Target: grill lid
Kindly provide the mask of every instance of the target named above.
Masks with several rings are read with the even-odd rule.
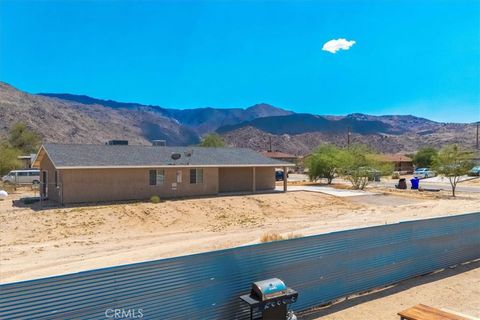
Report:
[[[262,300],[265,300],[279,295],[286,294],[287,288],[283,281],[277,278],[273,278],[269,279],[255,282],[252,285],[252,295],[256,296]]]

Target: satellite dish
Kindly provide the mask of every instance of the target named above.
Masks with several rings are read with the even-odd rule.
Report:
[[[193,150],[189,151],[184,152],[184,155],[187,157],[191,157],[193,153]]]
[[[173,153],[172,152],[171,157],[173,160],[177,160],[181,158],[181,154],[179,153]]]

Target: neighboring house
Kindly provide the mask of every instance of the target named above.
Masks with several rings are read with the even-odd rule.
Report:
[[[399,154],[383,154],[378,156],[378,161],[393,164],[393,167],[394,165],[393,171],[395,171],[407,173],[413,173],[414,168],[412,159],[406,156]]]
[[[36,156],[35,154],[32,154],[28,155],[18,156],[18,160],[22,163],[22,169],[29,169],[32,167],[32,163],[34,162]]]
[[[275,189],[275,168],[281,167],[285,169],[293,164],[268,158],[249,149],[227,148],[180,147],[121,145],[75,145],[45,144],[39,150],[34,166],[41,169],[41,196],[62,204],[89,202],[116,201],[142,199],[148,199],[154,195],[167,198],[182,196],[216,195],[220,193],[239,192],[255,192]],[[284,186],[285,191],[287,183],[285,179]]]
[[[280,161],[291,163],[296,165],[292,167],[291,167],[289,171],[292,172],[297,172],[299,171],[298,162],[299,158],[297,156],[282,152],[278,151],[264,151],[260,153],[266,157]]]
[[[260,153],[266,157],[277,160],[282,161],[293,163],[296,163],[298,159],[298,157],[297,156],[282,152],[278,151],[264,151]]]

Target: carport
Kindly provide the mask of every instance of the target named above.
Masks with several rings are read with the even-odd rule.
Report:
[[[252,167],[220,167],[218,176],[219,182],[219,193],[243,192],[256,193],[257,191],[274,190],[275,188],[275,167],[269,166],[256,166]],[[287,174],[284,175],[283,191],[287,191]],[[283,167],[284,172],[287,172],[287,167]]]

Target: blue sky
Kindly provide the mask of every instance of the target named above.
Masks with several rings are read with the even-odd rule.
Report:
[[[203,107],[246,107],[262,101],[298,112],[321,114],[346,114],[356,112],[375,114],[412,114],[440,121],[472,122],[480,120],[480,1],[472,1],[243,1],[239,2],[225,1],[198,2],[194,1],[12,1],[0,0],[0,79],[28,92],[63,92],[89,95],[94,97],[180,108]],[[356,42],[348,49],[332,53],[322,50],[324,44],[333,38]]]

